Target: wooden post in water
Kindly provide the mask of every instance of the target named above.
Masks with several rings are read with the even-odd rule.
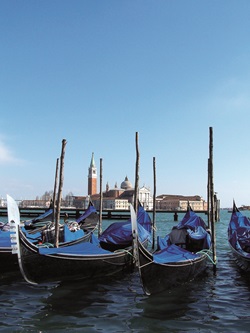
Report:
[[[56,165],[55,180],[54,184],[53,201],[53,209],[52,222],[55,222],[56,216],[56,196],[58,180],[58,172],[59,162],[59,158],[57,158]]]
[[[60,219],[60,210],[61,204],[62,192],[64,176],[64,160],[66,143],[67,143],[65,139],[63,139],[62,142],[62,147],[60,161],[60,175],[58,192],[57,207],[57,211],[55,225],[55,247],[58,247],[59,245],[59,237]]]
[[[215,211],[215,220],[216,222],[220,221],[220,202],[217,197],[217,193],[215,191],[214,195]]]
[[[136,132],[136,162],[135,179],[134,197],[134,209],[137,217],[138,203],[138,195],[139,177],[139,162],[140,156],[139,152],[138,137],[138,132]]]
[[[209,154],[210,168],[209,166],[210,174],[210,196],[211,218],[211,224],[212,240],[213,260],[214,264],[213,265],[213,270],[215,273],[216,269],[216,264],[217,260],[216,253],[216,243],[215,226],[215,222],[214,203],[214,192],[213,173],[213,131],[212,127],[209,128],[210,132],[210,139],[209,150]]]
[[[208,157],[208,171],[207,188],[207,212],[208,226],[211,231],[211,227],[210,210],[210,160]]]
[[[155,161],[155,157],[153,157],[153,174],[154,184],[153,201],[153,232],[152,249],[156,248],[155,247],[155,231],[156,217],[155,219],[156,213],[156,170]]]
[[[102,231],[102,214],[103,204],[103,200],[102,183],[102,158],[100,158],[100,201],[99,216],[98,233],[98,238],[101,235]]]

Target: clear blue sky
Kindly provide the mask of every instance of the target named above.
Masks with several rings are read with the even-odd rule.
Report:
[[[60,155],[62,138],[67,140],[65,159],[64,184],[63,194],[87,195],[87,175],[92,152],[99,170],[99,160],[103,158],[103,189],[108,181],[111,188],[123,181],[126,176],[134,184],[135,168],[135,133],[139,132],[140,164],[140,186],[149,186],[153,193],[153,156],[156,160],[157,195],[166,194],[200,195],[207,198],[207,162],[209,150],[209,126],[213,127],[214,139],[214,184],[222,207],[230,207],[234,198],[237,205],[250,205],[250,154],[248,137],[250,128],[250,0],[244,0],[125,0],[56,0],[30,1],[0,0],[0,103],[1,117],[0,140],[0,195],[6,199],[6,193],[18,199],[31,199],[53,189],[56,161]]]

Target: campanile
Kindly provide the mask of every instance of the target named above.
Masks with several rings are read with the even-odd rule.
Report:
[[[92,153],[92,156],[89,169],[88,170],[88,195],[93,195],[97,193],[97,170],[95,164],[94,157],[94,153]]]

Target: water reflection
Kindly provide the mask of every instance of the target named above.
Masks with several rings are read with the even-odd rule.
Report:
[[[166,291],[160,294],[152,295],[146,299],[143,304],[143,316],[150,318],[159,319],[175,319],[184,315],[189,308],[191,303],[195,302],[195,298],[190,293],[190,288],[186,286],[183,286],[178,289],[174,289],[169,291]]]

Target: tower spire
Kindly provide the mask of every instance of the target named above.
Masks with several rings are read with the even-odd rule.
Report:
[[[95,168],[94,154],[92,151],[92,156],[90,164],[90,168]]]
[[[97,170],[95,164],[94,157],[94,153],[92,153],[92,155],[89,169],[88,170],[88,195],[92,195],[97,193]]]

